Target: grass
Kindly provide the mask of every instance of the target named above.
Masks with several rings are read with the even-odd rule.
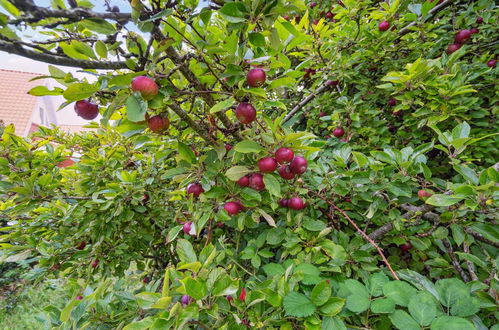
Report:
[[[18,283],[18,287],[15,291],[5,294],[5,292],[0,295],[0,330],[29,330],[34,329],[38,330],[46,328],[43,321],[44,308],[50,305],[61,308],[67,298],[65,291],[61,283],[57,281],[47,281],[35,285]]]

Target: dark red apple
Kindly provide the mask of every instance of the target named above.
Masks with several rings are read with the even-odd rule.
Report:
[[[156,115],[151,117],[150,117],[148,121],[148,126],[151,131],[159,133],[167,129],[170,124],[169,119],[160,115]]]
[[[188,185],[186,190],[187,194],[191,194],[195,197],[199,197],[200,194],[204,192],[204,190],[200,184],[198,183],[193,183]]]
[[[470,30],[471,34],[475,34],[479,33],[479,32],[478,28],[471,28]]]
[[[317,25],[319,22],[319,20],[318,19],[314,19],[313,21],[313,25]]]
[[[183,229],[184,233],[190,235],[190,234],[192,227],[192,223],[193,225],[192,221],[187,221],[189,222],[185,222],[182,229]]]
[[[85,241],[81,241],[81,243],[80,241],[76,247],[78,250],[82,250],[86,247],[86,243]]]
[[[379,23],[379,27],[378,25],[379,31],[387,31],[390,27],[390,23],[387,21],[381,21],[383,22]]]
[[[284,15],[283,18],[284,19],[288,21],[290,20],[290,16],[288,15]]]
[[[397,103],[396,99],[392,98],[390,98],[387,103],[387,105],[392,107],[396,105]]]
[[[159,89],[158,86],[155,81],[145,76],[139,76],[135,78],[132,81],[131,87],[134,92],[139,92],[145,100],[150,100],[155,97],[158,93]]]
[[[345,132],[343,128],[339,127],[338,127],[334,129],[332,133],[335,137],[340,138],[345,134]]]
[[[288,203],[288,207],[294,210],[300,210],[304,208],[305,208],[305,204],[303,200],[301,198],[297,197],[293,197],[289,199]]]
[[[75,107],[74,107],[76,114],[86,120],[91,120],[95,119],[98,115],[99,113],[98,106],[95,104],[87,100],[80,100],[75,103]]]
[[[319,114],[319,118],[326,116],[326,113],[321,111]]]
[[[281,165],[278,172],[281,177],[282,178],[286,180],[290,180],[294,178],[295,177],[295,173],[293,173],[288,165]]]
[[[275,160],[280,163],[288,163],[293,160],[294,156],[294,152],[291,149],[287,148],[279,148],[275,153]]]
[[[265,188],[265,184],[263,180],[263,175],[259,173],[254,173],[249,176],[249,187],[258,191],[262,190]]]
[[[276,160],[274,158],[270,157],[266,157],[264,158],[263,158],[258,161],[258,165],[260,172],[266,173],[270,173],[274,172],[277,168],[278,165]]]
[[[182,295],[181,300],[180,300],[182,305],[185,306],[189,305],[192,301],[193,299],[188,295]]]
[[[493,59],[487,62],[487,66],[491,68],[495,67],[497,62],[495,59]]]
[[[144,193],[141,201],[142,203],[146,203],[148,202],[150,198],[148,194],[146,193]]]
[[[295,156],[297,157],[294,157],[289,166],[290,170],[295,174],[299,175],[304,173],[307,170],[308,164],[307,160],[303,157],[299,156]]]
[[[428,197],[432,196],[432,193],[428,192],[425,190],[422,189],[418,191],[418,196],[420,199],[424,199]]]
[[[460,49],[461,48],[461,44],[455,43],[457,44],[453,44],[449,45],[446,52],[448,53],[446,54],[450,54]]]
[[[233,146],[229,144],[225,144],[225,146],[224,146],[227,152],[231,150],[232,150]]]
[[[243,187],[247,187],[249,184],[249,178],[248,176],[244,176],[242,177],[236,182],[239,186]]]
[[[289,200],[287,199],[282,199],[279,201],[279,205],[284,208],[287,208],[288,206],[288,204]]]
[[[248,103],[242,102],[237,107],[235,111],[235,114],[240,123],[245,124],[249,124],[255,120],[256,118],[256,110],[252,105]]]
[[[265,83],[266,79],[266,74],[264,70],[259,68],[254,68],[249,71],[246,78],[247,82],[250,87],[259,87],[263,85]]]
[[[479,17],[476,18],[476,23],[478,24],[482,24],[483,22],[483,18],[479,16]]]
[[[334,15],[332,14],[334,13],[328,12],[325,14],[325,18],[329,19],[333,18]]]
[[[84,297],[79,295],[75,297],[75,300],[82,300],[83,298]]]
[[[404,244],[399,246],[400,250],[404,252],[408,252],[413,247],[411,243],[409,242],[408,242]]]
[[[326,83],[327,86],[333,86],[333,87],[338,85],[339,84],[339,80],[327,80]]]
[[[93,268],[97,268],[97,265],[98,267],[100,260],[98,259],[96,259],[92,261],[91,266]]]
[[[223,228],[224,227],[224,223],[220,221],[216,223],[216,226],[219,228]]]
[[[315,2],[311,2],[309,6],[311,7],[309,8],[313,8],[312,9],[317,6],[317,3]]]
[[[229,215],[234,215],[238,214],[241,210],[241,207],[239,203],[235,202],[227,202],[224,206],[224,208]]]
[[[459,44],[463,44],[467,42],[471,38],[472,32],[469,30],[461,30],[457,32],[455,36],[455,43]]]

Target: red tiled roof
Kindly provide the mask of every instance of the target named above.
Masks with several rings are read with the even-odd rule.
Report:
[[[30,120],[35,109],[37,98],[26,93],[34,87],[42,84],[40,80],[30,81],[33,78],[40,76],[40,74],[0,69],[0,119],[6,124],[4,125],[14,124],[15,128],[15,133],[22,136],[26,131],[27,127],[30,123]]]

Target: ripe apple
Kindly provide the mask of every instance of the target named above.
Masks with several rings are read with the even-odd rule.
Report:
[[[312,9],[317,6],[317,3],[315,2],[311,2],[309,6],[311,7],[309,8],[313,8]]]
[[[265,83],[266,79],[266,74],[264,70],[260,68],[252,68],[248,73],[246,78],[247,82],[250,87],[259,87],[263,85]]]
[[[471,28],[470,30],[471,34],[475,34],[479,33],[479,32],[478,28]]]
[[[216,223],[216,226],[219,228],[223,228],[225,226],[223,222],[219,221]]]
[[[240,123],[245,124],[249,124],[255,120],[256,118],[256,110],[252,105],[248,103],[242,102],[237,107],[235,111],[235,114]]]
[[[163,117],[160,115],[156,115],[151,117],[150,117],[148,121],[148,126],[151,131],[159,133],[167,129],[169,127],[170,123],[168,119],[169,118]]]
[[[227,152],[231,150],[232,150],[233,146],[229,144],[225,144],[225,146],[224,146]]]
[[[230,216],[231,215],[235,215],[239,213],[242,209],[241,208],[241,204],[236,202],[227,202],[224,206],[224,208]]]
[[[139,76],[135,78],[132,81],[131,87],[134,92],[139,92],[145,100],[150,100],[155,97],[158,93],[159,89],[158,86],[155,81],[145,76]]]
[[[306,206],[304,202],[301,198],[297,197],[293,197],[289,199],[288,203],[288,207],[294,210],[300,210],[304,208]]]
[[[182,229],[183,229],[184,233],[189,234],[187,235],[191,235],[192,223],[193,225],[192,221],[187,221],[189,222],[185,222]]]
[[[479,16],[478,18],[477,16],[476,23],[478,24],[482,24],[483,22],[483,18]]]
[[[182,295],[181,299],[180,300],[182,305],[185,306],[189,305],[192,301],[192,298],[188,295]]]
[[[381,21],[383,22],[379,23],[379,27],[378,25],[379,31],[387,31],[390,27],[390,23],[387,21]]]
[[[80,241],[76,247],[78,250],[82,250],[86,247],[86,243],[85,241],[81,241],[81,243]]]
[[[200,184],[198,183],[193,183],[188,185],[186,190],[187,194],[191,194],[195,197],[199,197],[200,194],[204,192],[204,190]]]
[[[413,247],[411,243],[409,242],[408,242],[404,244],[399,246],[400,250],[404,252],[408,252]]]
[[[295,177],[295,173],[293,173],[288,165],[282,165],[279,169],[279,174],[282,178],[286,180],[290,180],[294,178]]]
[[[457,43],[449,45],[446,52],[448,53],[446,54],[450,54],[460,49],[461,48],[461,44]]]
[[[469,30],[461,30],[457,32],[455,36],[455,43],[459,44],[463,44],[467,42],[471,38],[472,32]]]
[[[245,301],[246,296],[246,292],[245,288],[242,288],[239,296],[239,300],[241,301]]]
[[[288,21],[290,20],[290,16],[288,15],[284,15],[283,18],[284,19]]]
[[[75,103],[75,107],[74,107],[76,114],[86,120],[91,120],[95,119],[98,115],[99,113],[98,106],[95,104],[87,100],[80,100]]]
[[[98,267],[100,260],[98,259],[96,259],[92,261],[91,266],[93,268],[97,268],[97,265]]]
[[[313,25],[317,25],[319,22],[319,20],[318,19],[314,19],[313,21]]]
[[[392,98],[390,98],[387,103],[387,105],[392,107],[396,105],[397,103],[396,99]]]
[[[338,127],[334,129],[332,133],[335,137],[340,138],[345,134],[345,132],[343,128],[339,127]]]
[[[303,157],[299,156],[295,156],[297,157],[294,157],[289,166],[290,170],[295,174],[299,175],[304,173],[307,170],[308,164],[307,160]]]
[[[265,188],[265,184],[263,180],[263,175],[259,173],[254,173],[249,176],[249,187],[255,190],[259,191],[264,189]]]
[[[279,205],[284,208],[287,208],[288,206],[288,204],[289,200],[287,199],[282,199],[279,201]]]
[[[328,139],[332,138],[331,137],[330,135],[327,135],[323,138]]]
[[[249,184],[249,178],[248,176],[244,176],[242,177],[236,182],[239,186],[243,187],[247,187]]]
[[[425,198],[432,196],[432,193],[428,192],[425,190],[422,189],[418,191],[418,197],[423,200],[423,199],[427,199]]]
[[[325,14],[325,18],[329,19],[333,18],[334,15],[332,14],[334,13],[328,12]]]
[[[270,157],[266,157],[264,158],[263,158],[258,161],[258,165],[260,172],[266,173],[270,173],[274,172],[277,168],[278,165],[276,160],[274,158]]]
[[[75,300],[81,300],[84,298],[80,295],[79,295],[75,297]]]
[[[150,197],[149,196],[147,193],[144,193],[142,198],[141,202],[144,204],[148,202]]]
[[[150,278],[146,276],[147,277],[144,277],[142,281],[144,284],[148,284],[150,282]]]
[[[326,113],[322,111],[319,113],[319,118],[326,116]]]
[[[333,86],[333,87],[338,85],[339,84],[339,80],[327,80],[326,83],[327,86]]]
[[[275,160],[280,163],[288,163],[293,160],[294,156],[294,152],[291,149],[287,148],[279,148],[275,153]]]
[[[493,59],[487,62],[487,66],[491,68],[495,67],[497,62],[495,59]]]

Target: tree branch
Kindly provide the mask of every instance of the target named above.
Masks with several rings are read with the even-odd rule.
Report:
[[[192,119],[189,116],[180,106],[177,102],[173,102],[168,106],[183,120],[195,131],[205,140],[210,143],[213,143],[213,140],[206,129],[202,127],[202,125],[196,122]]]
[[[475,268],[473,262],[466,260],[468,271],[472,279],[472,280],[477,281],[479,280],[475,272]],[[470,254],[470,250],[468,244],[467,244],[463,242],[463,249],[465,253]]]
[[[448,6],[453,3],[453,0],[447,0],[440,3],[442,4],[437,5],[430,10],[427,15],[430,15],[424,20],[430,19],[440,11],[447,7]],[[408,33],[411,32],[411,28],[417,24],[419,22],[415,21],[402,28],[398,33],[399,34],[399,38]]]
[[[306,97],[295,106],[284,118],[282,122],[282,124],[283,124],[288,121],[299,111],[307,104],[312,100],[318,95],[327,89],[329,86],[325,84],[324,84],[318,88],[313,92]]]
[[[475,239],[490,245],[495,246],[493,247],[499,248],[499,243],[495,242],[492,241],[486,238],[482,235],[474,231],[470,228],[468,227],[464,227],[464,231],[475,238]]]
[[[469,282],[469,278],[468,276],[461,266],[454,253],[452,247],[450,243],[447,239],[443,239],[442,242],[445,247],[450,258],[452,262],[454,268],[459,274],[460,275],[464,282]]]
[[[127,67],[125,63],[120,61],[116,62],[109,62],[75,59],[53,53],[43,53],[25,48],[21,45],[17,43],[13,43],[0,40],[0,51],[4,51],[8,53],[18,55],[38,61],[40,61],[56,65],[64,66],[77,67],[84,69],[100,69],[107,70],[126,69]]]

